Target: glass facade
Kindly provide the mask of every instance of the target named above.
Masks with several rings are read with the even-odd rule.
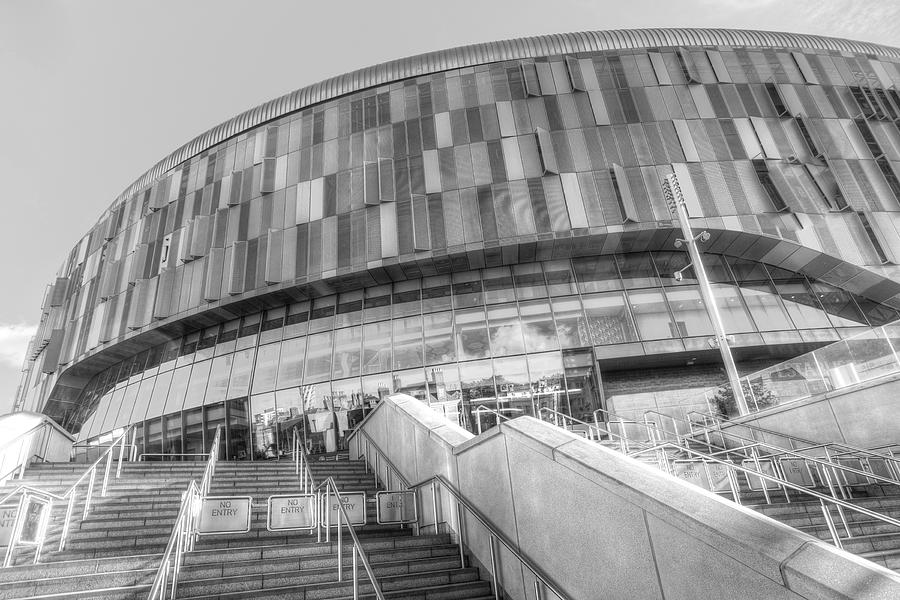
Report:
[[[594,349],[603,347],[604,354],[642,342],[641,354],[654,354],[661,340],[707,339],[713,332],[690,271],[680,282],[671,277],[672,268],[685,265],[682,252],[655,252],[548,261],[434,277],[302,302],[251,315],[174,340],[110,367],[90,381],[67,425],[80,429],[80,440],[97,440],[130,423],[139,423],[144,452],[155,454],[199,454],[219,422],[225,425],[228,458],[271,458],[283,453],[292,427],[304,427],[314,449],[327,450],[340,446],[342,435],[387,393],[407,392],[475,433],[495,424],[496,412],[509,416],[538,415],[544,407],[586,420],[602,405],[601,377]],[[719,308],[732,334],[815,329],[837,333],[844,328],[880,325],[898,315],[882,307],[873,313],[862,299],[822,283],[738,259],[707,255]]]
[[[712,329],[685,253],[673,252],[671,218],[659,185],[665,175],[676,173],[697,224],[710,232],[708,267],[719,309],[738,347],[823,343],[847,336],[849,329],[891,321],[900,295],[900,133],[891,115],[900,115],[900,53],[893,49],[811,36],[684,30],[685,35],[668,32],[616,32],[605,49],[592,44],[608,33],[547,37],[552,56],[525,39],[489,57],[480,46],[459,54],[417,57],[298,91],[228,121],[162,161],[118,198],[69,254],[47,291],[16,406],[46,412],[89,441],[138,422],[144,453],[189,455],[202,450],[218,423],[226,426],[226,455],[239,460],[278,457],[291,427],[301,425],[317,449],[337,448],[344,432],[387,392],[405,391],[473,431],[488,425],[495,410],[511,416],[549,408],[583,418],[605,402],[602,367],[614,360],[641,369],[641,358],[706,350]]]

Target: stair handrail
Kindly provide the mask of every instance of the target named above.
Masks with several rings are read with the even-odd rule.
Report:
[[[31,449],[33,441],[25,445],[25,438],[40,429],[53,427],[45,421],[41,421],[27,430],[19,434],[13,438],[0,444],[0,464],[3,464],[4,453],[6,448],[21,441],[22,445],[18,448],[18,456],[13,467],[4,473],[0,475],[0,483],[4,482],[8,477],[13,476],[18,471],[18,478],[21,479],[25,469],[32,456]]]
[[[691,439],[695,441],[717,449],[716,455],[723,452],[739,452],[757,449],[764,449],[768,452],[757,457],[761,459],[771,458],[775,459],[781,456],[796,458],[813,463],[823,468],[830,468],[836,475],[841,474],[844,478],[844,485],[847,485],[846,473],[850,473],[870,479],[884,485],[900,486],[900,480],[887,478],[869,471],[859,469],[834,461],[826,443],[815,446],[824,448],[826,456],[823,458],[802,454],[803,448],[794,450],[748,438],[732,432],[715,430],[722,439],[722,446],[717,446],[708,441],[702,441],[691,435]],[[670,418],[674,422],[683,421],[672,416],[652,410],[647,410],[644,415],[653,414]],[[740,442],[740,446],[733,448],[726,447],[725,442],[726,437]],[[758,453],[752,452],[746,456],[753,459]],[[679,442],[685,441],[685,436],[681,436]],[[681,443],[682,447],[687,447],[685,443]]]
[[[177,586],[184,554],[193,550],[196,541],[199,536],[198,527],[200,504],[209,491],[219,453],[222,426],[220,423],[216,429],[211,445],[205,469],[199,486],[193,478],[183,493],[177,517],[148,594],[148,600],[162,600],[166,597],[166,590],[169,589],[168,598],[172,600],[176,598]]]
[[[316,493],[316,503],[321,506],[322,491],[324,487],[326,544],[331,542],[330,507],[332,494],[338,499],[337,548],[337,582],[343,582],[343,546],[341,528],[346,525],[352,541],[352,564],[353,598],[357,600],[359,596],[358,556],[372,585],[377,599],[386,600],[360,541],[340,499],[340,494],[333,477],[327,477],[323,482],[316,484],[309,465],[307,450],[298,429],[293,427],[293,446],[295,473],[299,476],[302,493]],[[319,518],[316,525],[318,542],[322,541],[321,531],[322,527],[321,518]]]
[[[437,486],[444,487],[457,501],[457,532],[461,563],[465,567],[465,558],[463,550],[465,546],[460,506],[469,511],[489,533],[492,583],[495,600],[500,600],[501,596],[499,586],[502,582],[499,577],[496,561],[495,538],[525,567],[534,575],[535,598],[542,598],[538,585],[542,585],[560,600],[568,600],[567,596],[560,591],[560,587],[552,578],[548,576],[517,548],[499,529],[447,480],[442,475],[436,474],[418,483],[407,485],[405,489],[417,490],[431,484],[435,534],[438,530],[438,514],[443,512],[438,509],[439,497]],[[392,470],[402,478],[398,469],[366,431],[358,427],[354,434],[361,434],[365,440],[367,453],[370,446],[375,452],[376,465],[379,457]],[[368,466],[368,454],[366,455],[366,463]]]
[[[620,433],[613,432],[610,428],[606,428],[599,425],[596,421],[592,424],[555,410],[548,407],[542,407],[538,412],[538,416],[545,414],[553,416],[554,420],[553,424],[559,426],[556,421],[559,419],[569,420],[575,423],[586,426],[597,433],[596,441],[600,441],[601,435],[605,435],[612,441],[617,441],[620,447],[620,451],[627,454],[631,446],[646,447],[646,443],[655,443],[656,439],[652,431],[648,430],[649,438],[648,442],[644,442],[629,438],[625,429],[623,428]],[[646,424],[634,421],[626,421],[644,426]]]
[[[47,510],[52,510],[52,501],[66,501],[66,509],[64,522],[61,531],[58,551],[63,551],[72,521],[75,504],[78,498],[77,489],[87,478],[88,485],[85,495],[84,507],[79,520],[83,521],[88,516],[92,503],[96,479],[96,473],[101,462],[106,462],[101,487],[100,497],[107,497],[114,448],[119,447],[119,455],[115,476],[116,480],[120,477],[125,450],[125,440],[134,427],[130,426],[100,455],[63,494],[56,494],[31,486],[19,486],[0,500],[0,504],[9,501],[15,494],[31,492],[42,495],[50,499],[50,505]],[[18,543],[14,536],[8,544],[3,567],[12,565],[14,550]],[[13,525],[13,532],[20,531],[26,515],[24,510],[18,510]],[[43,530],[36,543],[35,564],[39,557],[46,539],[46,530]],[[130,455],[134,455],[134,445]]]
[[[642,422],[634,419],[626,419],[625,417],[603,408],[598,408],[591,413],[596,427],[600,427],[599,423],[598,414],[602,414],[606,416],[605,423],[619,423],[623,424],[622,432],[627,439],[627,432],[624,426],[626,424],[634,424],[646,427],[649,440],[654,440],[654,435],[658,433],[656,424],[652,424],[645,419]],[[613,420],[608,418],[613,416]]]
[[[813,450],[819,448],[827,449],[832,448],[845,450],[835,455],[855,453],[867,456],[891,461],[900,472],[900,460],[891,453],[885,454],[874,451],[881,448],[891,447],[896,444],[891,444],[867,449],[840,442],[820,442],[789,434],[784,433],[769,429],[754,424],[735,422],[735,427],[742,427],[755,431],[788,439],[794,451]],[[724,420],[712,414],[698,411],[689,411],[686,416],[697,415],[704,418],[702,423],[697,423],[688,418],[686,422],[690,425],[698,424],[708,430],[720,432]],[[806,445],[804,447],[793,447],[793,441],[801,442]],[[713,424],[709,425],[710,420]]]
[[[478,434],[482,434],[481,422],[480,415],[486,413],[495,415],[498,419],[507,420],[511,418],[503,414],[496,409],[491,408],[483,405],[479,405],[472,411],[477,417],[477,424]]]
[[[844,527],[849,539],[853,537],[843,510],[848,509],[858,512],[874,519],[891,525],[900,528],[900,520],[888,516],[851,503],[833,496],[829,496],[804,487],[777,476],[766,473],[761,470],[753,470],[726,460],[692,449],[683,447],[671,442],[663,442],[651,448],[643,449],[627,455],[632,458],[645,453],[656,452],[667,448],[676,449],[697,456],[702,460],[720,464],[733,471],[743,472],[746,477],[755,477],[774,483],[782,488],[787,488],[818,499],[835,546],[839,548],[843,547],[832,517],[825,503],[836,505]],[[762,485],[763,491],[767,486]]]

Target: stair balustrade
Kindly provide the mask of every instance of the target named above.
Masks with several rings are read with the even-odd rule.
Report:
[[[119,449],[115,474],[116,480],[120,477],[126,450],[126,440],[131,436],[129,447],[129,459],[133,461],[136,448],[134,444],[134,426],[127,429],[117,438],[106,449],[62,495],[56,494],[29,486],[19,486],[0,499],[0,507],[19,495],[19,504],[3,563],[3,568],[13,565],[15,552],[22,544],[22,534],[25,530],[27,520],[34,517],[29,508],[33,501],[43,504],[40,520],[33,540],[28,540],[28,545],[35,547],[34,564],[38,562],[45,542],[50,513],[54,502],[66,502],[66,508],[64,521],[61,532],[58,550],[62,551],[65,547],[68,534],[74,518],[80,522],[88,518],[94,497],[98,469],[104,464],[101,484],[100,497],[107,497],[114,453],[114,449]],[[84,506],[79,517],[74,515],[76,504],[79,498],[78,489],[86,481],[87,487],[84,493]]]

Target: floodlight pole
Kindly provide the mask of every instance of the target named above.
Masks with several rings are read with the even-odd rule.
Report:
[[[699,283],[700,292],[708,315],[714,327],[715,339],[721,354],[739,413],[744,416],[750,412],[745,399],[738,372],[732,356],[723,324],[717,306],[716,300],[697,246],[697,241],[707,241],[710,235],[704,231],[694,237],[683,195],[676,174],[669,174],[663,182],[663,192],[670,210],[679,222],[684,238],[676,240],[676,247],[680,247],[682,243],[687,245],[692,264]]]

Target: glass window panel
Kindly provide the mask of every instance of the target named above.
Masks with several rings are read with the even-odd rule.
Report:
[[[175,369],[167,397],[165,399],[165,405],[162,414],[167,414],[182,410],[185,397],[190,376],[191,366],[186,366]],[[154,417],[159,415],[148,412],[148,417]]]
[[[584,308],[590,333],[594,344],[599,345],[633,342],[638,339],[630,312],[627,307],[622,292],[616,293],[598,294],[583,297]]]
[[[193,454],[202,454],[209,450],[204,447],[203,415],[202,408],[199,407],[184,413],[184,432],[183,441],[184,443],[183,452]],[[191,457],[201,459],[201,456]]]
[[[184,410],[202,405],[204,400],[206,389],[208,384],[211,365],[211,360],[207,360],[193,365],[185,399]]]
[[[248,395],[253,358],[255,350],[254,348],[250,348],[234,353],[234,358],[227,396],[227,400]]]
[[[170,385],[173,377],[174,371],[166,371],[157,376],[150,400],[149,405],[146,409],[144,414],[135,413],[135,420],[144,420],[147,416],[154,417],[164,414],[164,409],[169,392]]]
[[[278,368],[276,386],[277,389],[281,389],[300,385],[302,377],[306,346],[306,337],[285,340],[281,345],[281,353]]]
[[[325,332],[318,334],[309,336],[309,340],[307,349],[304,382],[309,383],[323,381],[330,379],[331,373],[332,341],[332,332]]]
[[[364,398],[365,403],[373,407],[383,398],[392,393],[391,384],[391,373],[385,373],[361,378]]]
[[[364,307],[365,319],[366,323],[390,318],[391,314],[391,294],[392,290],[390,285],[384,285],[365,289]]]
[[[573,266],[577,279],[580,291],[586,293],[622,289],[622,283],[619,277],[615,258],[611,256],[595,256],[592,257],[573,259]]]
[[[482,272],[482,276],[484,289],[484,298],[486,304],[509,302],[515,300],[515,290],[512,277],[508,267],[498,267],[500,268],[487,269]]]
[[[118,404],[113,404],[104,423],[104,431],[127,425],[139,393],[140,383],[138,382],[127,387],[124,395]]]
[[[335,327],[342,327],[350,325],[356,325],[362,323],[363,315],[362,309],[363,307],[363,291],[340,294],[339,302],[335,319]]]
[[[250,449],[248,401],[245,397],[240,399],[232,400],[227,403],[228,429],[228,437],[229,445],[227,449],[227,458],[234,460],[245,460],[249,458],[248,450]]]
[[[215,435],[217,427],[221,425],[224,428],[226,424],[224,403],[219,403],[212,405],[207,405],[203,407],[204,419],[206,425],[205,430],[206,439],[211,442]],[[220,452],[219,459],[225,458],[226,447],[224,443],[220,447]]]
[[[563,351],[563,363],[565,368],[566,384],[570,413],[574,417],[581,420],[590,422],[593,418],[593,412],[600,407],[601,402],[599,386],[595,374],[595,367],[592,353],[588,351]]]
[[[392,325],[389,320],[365,325],[363,331],[362,373],[366,374],[390,371],[392,364],[391,350],[392,344]]]
[[[756,331],[744,307],[739,290],[736,286],[719,284],[714,284],[713,289],[718,309],[722,322],[727,334],[752,332]]]
[[[393,320],[393,369],[404,369],[423,366],[422,320],[421,316]]]
[[[456,352],[453,331],[453,316],[451,312],[447,312],[424,315],[424,342],[425,364],[432,365],[438,363],[452,362],[456,360]]]
[[[354,377],[337,381],[332,381],[332,401],[335,409],[339,427],[342,437],[345,431],[350,428],[348,412],[362,406],[362,400],[361,383],[359,377]]]
[[[558,349],[559,347],[549,302],[545,300],[525,302],[520,304],[521,321],[525,339],[525,345],[528,352],[538,352]]]
[[[295,303],[288,306],[283,335],[284,339],[292,338],[297,336],[306,334],[308,329],[309,311],[309,302],[303,302],[301,303]]]
[[[488,306],[487,311],[491,347],[494,356],[503,356],[513,354],[519,354],[524,352],[524,342],[521,322],[518,317],[518,312],[515,303],[496,306]]]
[[[336,296],[330,296],[322,298],[318,298],[314,300],[310,316],[309,329],[310,333],[325,331],[333,328],[336,300]]]
[[[278,418],[275,393],[270,392],[265,394],[255,395],[251,398],[253,458],[257,460],[279,457],[279,447]]]
[[[657,290],[630,291],[629,298],[633,314],[641,339],[647,340],[672,338],[675,327],[670,318],[669,313],[661,292]]]
[[[392,374],[393,388],[394,393],[401,393],[409,395],[424,403],[427,403],[427,388],[425,382],[425,375],[424,370],[419,368],[402,371],[396,371]]]
[[[165,454],[174,455],[181,454],[185,451],[182,445],[182,415],[179,413],[164,417],[165,430],[164,435],[166,447]],[[194,452],[193,446],[186,446],[189,452]],[[197,449],[196,452],[202,452],[202,449]],[[175,460],[179,460],[184,457],[180,457]],[[199,445],[202,446],[202,439]],[[193,457],[186,457],[189,460]],[[199,407],[196,411],[200,411]]]
[[[525,415],[533,415],[530,379],[524,356],[495,359],[493,363],[494,376],[497,393],[496,410],[510,419]]]
[[[764,331],[774,331],[791,329],[793,325],[780,299],[774,292],[770,283],[759,283],[757,284],[745,284],[741,286],[740,290],[753,319],[759,328]]]
[[[482,284],[478,272],[472,271],[473,272],[454,273],[452,276],[453,300],[453,304],[455,308],[464,308],[482,304],[484,300],[482,290]]]
[[[561,299],[553,299],[552,305],[557,334],[562,348],[573,348],[591,346],[591,341],[587,321],[582,310],[581,300],[576,297]]]
[[[423,311],[425,313],[445,310],[449,310],[452,306],[451,278],[446,275],[432,277],[426,278],[423,283],[422,297]]]
[[[776,288],[784,303],[785,307],[795,326],[799,329],[806,329],[827,327],[831,325],[827,317],[820,307],[815,295],[808,288],[804,280],[796,280],[792,281],[780,281],[776,284]]]
[[[486,320],[483,308],[456,311],[455,322],[457,353],[460,360],[466,360],[474,358],[487,358],[490,352],[489,336],[486,326]]]
[[[850,294],[845,291],[821,282],[812,282],[812,290],[817,296],[835,327],[849,327],[867,324],[866,319],[854,301]]]
[[[649,253],[631,253],[627,254],[619,254],[615,255],[616,261],[623,281],[626,288],[654,287],[659,285],[659,280],[657,276],[653,265]]]
[[[444,365],[426,369],[426,384],[428,392],[427,402],[431,408],[452,422],[462,424],[460,418],[460,406],[461,394],[459,373],[456,365]]]
[[[223,401],[227,393],[233,359],[233,354],[220,356],[213,359],[206,394],[207,402],[213,403]]]
[[[552,411],[561,412],[567,412],[565,392],[563,364],[560,353],[556,352],[529,355],[527,359],[530,376],[530,384],[532,395],[533,411],[536,417],[548,420],[553,420],[552,413],[542,413],[541,409],[546,408]]]
[[[360,353],[362,337],[362,327],[357,326],[338,330],[334,334],[334,351],[332,377],[336,378],[351,377],[359,375],[360,367]]]
[[[687,266],[691,263],[690,256],[685,252],[654,252],[653,257],[663,285],[671,286],[688,285],[697,285],[698,283],[694,270],[692,266]],[[679,271],[682,275],[680,280],[675,279],[674,274]]]
[[[461,418],[464,427],[474,432],[477,427],[473,412],[478,406],[487,406],[493,408],[496,404],[496,396],[494,388],[493,371],[490,360],[459,363],[460,375],[461,403],[462,403]]]
[[[150,454],[160,454],[163,452],[162,437],[162,418],[157,418],[146,423],[145,432],[146,439],[144,445],[144,452]]]
[[[547,291],[541,267],[539,263],[527,263],[513,266],[513,275],[519,299],[524,300],[547,297]]]
[[[698,288],[694,287],[666,290],[666,295],[675,318],[675,322],[671,337],[713,335],[713,328]]]
[[[281,347],[281,343],[274,343],[258,347],[251,390],[253,394],[271,391],[275,389]]]
[[[577,293],[575,278],[570,261],[566,260],[547,261],[543,265],[547,283],[549,288],[549,292],[551,296],[557,296],[568,295]]]
[[[421,314],[421,292],[420,288],[421,284],[420,280],[399,282],[394,285],[394,291],[392,299],[393,307],[393,318]]]

